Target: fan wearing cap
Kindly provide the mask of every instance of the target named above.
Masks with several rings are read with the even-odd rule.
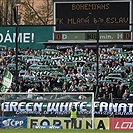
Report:
[[[77,116],[78,111],[76,109],[74,105],[72,105],[72,107],[70,111],[71,125],[72,130],[74,128],[75,130],[76,126],[76,122]]]

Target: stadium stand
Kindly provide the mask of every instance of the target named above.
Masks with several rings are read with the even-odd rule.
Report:
[[[99,75],[98,79],[99,87],[96,87],[97,77],[96,71],[97,67],[97,59],[95,50],[87,48],[83,49],[69,48],[61,50],[55,49],[33,50],[29,48],[25,49],[19,49],[18,61],[19,77],[18,82],[19,86],[17,90],[15,87],[15,48],[13,49],[10,48],[8,49],[2,47],[0,51],[0,81],[2,84],[2,73],[7,70],[13,74],[13,81],[11,86],[8,92],[15,92],[13,91],[22,92],[27,92],[31,91],[36,92],[95,92],[95,96],[98,98],[121,98],[125,99],[129,98],[132,93],[133,89],[132,83],[133,67],[132,58],[133,54],[133,50],[124,50],[120,48],[107,48],[109,49],[101,48],[99,50]]]

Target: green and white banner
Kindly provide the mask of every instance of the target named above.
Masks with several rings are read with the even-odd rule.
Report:
[[[3,78],[2,85],[3,85],[1,89],[2,92],[7,92],[9,89],[11,85],[13,76],[11,72],[7,71],[6,70],[3,74]]]
[[[14,48],[16,45],[16,30],[18,31],[18,45],[21,48],[26,48],[28,47],[32,49],[40,49],[44,48],[44,44],[41,42],[48,42],[48,40],[52,40],[53,34],[53,27],[51,26],[18,26],[18,30],[16,28],[16,26],[0,26],[0,45],[2,45],[8,47]]]

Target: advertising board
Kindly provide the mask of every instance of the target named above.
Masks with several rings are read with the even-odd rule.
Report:
[[[1,127],[2,128],[27,128],[27,117],[2,117],[4,118],[1,117],[0,119],[1,123],[0,121],[1,125],[0,123]]]
[[[53,117],[29,117],[28,120],[28,128],[34,128],[36,126],[38,128],[45,128],[47,126],[57,126],[58,129],[60,125],[63,129],[71,129],[71,122],[70,118],[62,117],[63,118]],[[109,130],[109,118],[95,118],[95,129],[105,130]],[[91,120],[90,118],[77,118],[77,122],[76,127],[78,129],[91,129],[92,125]]]
[[[133,130],[133,118],[110,118],[110,130]]]

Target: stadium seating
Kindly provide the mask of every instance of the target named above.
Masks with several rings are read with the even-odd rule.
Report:
[[[35,50],[19,49],[18,62],[19,77],[18,82],[21,89],[16,89],[13,87],[10,88],[9,91],[14,91],[21,92],[28,91],[29,88],[33,87],[37,87],[37,91],[44,92],[43,88],[46,87],[48,91],[52,91],[51,92],[59,90],[60,91],[71,91],[70,87],[73,85],[75,89],[73,91],[94,91],[97,97],[98,90],[96,85],[98,84],[100,88],[101,86],[103,93],[108,86],[109,93],[114,93],[110,90],[116,91],[122,84],[124,90],[128,88],[128,91],[131,93],[130,89],[132,88],[130,84],[132,80],[133,71],[132,54],[130,50],[125,51],[121,49],[114,48],[106,49],[101,49],[99,55],[99,70],[98,68],[99,73],[97,78],[97,58],[95,50],[89,49],[75,49],[69,48],[67,49],[59,50],[53,49]],[[1,75],[4,70],[8,70],[14,75],[12,84],[16,83],[15,78],[16,65],[15,62],[15,51],[12,49],[10,49],[11,55],[8,55],[9,49],[4,49],[2,48],[0,52],[1,56]],[[117,94],[115,94],[113,98],[117,98]],[[66,89],[63,88],[65,82],[65,86]],[[112,90],[112,84],[114,85]],[[79,82],[82,80],[82,83]],[[6,58],[6,63],[5,61]],[[130,76],[130,81],[129,79]]]

